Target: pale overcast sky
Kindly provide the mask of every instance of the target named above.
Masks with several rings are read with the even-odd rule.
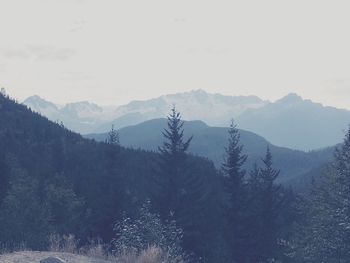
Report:
[[[122,104],[134,99],[145,99],[169,93],[199,89],[231,95],[257,95],[265,99],[274,100],[293,91],[303,96],[328,105],[350,108],[350,1],[324,0],[227,0],[82,0],[0,0],[0,85],[6,88],[11,95],[21,100],[30,95],[37,94],[47,99],[60,103],[73,101],[88,100],[101,104]]]

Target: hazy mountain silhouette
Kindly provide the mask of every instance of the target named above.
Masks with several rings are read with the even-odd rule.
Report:
[[[181,111],[183,118],[189,120],[200,119],[212,125],[225,125],[229,122],[231,118],[235,118],[248,109],[259,108],[269,103],[262,100],[255,96],[226,96],[219,94],[211,94],[201,90],[197,90],[188,92],[166,95],[153,99],[142,101],[133,101],[125,105],[117,107],[104,107],[88,102],[83,102],[71,103],[61,107],[51,102],[46,101],[38,96],[31,96],[22,103],[54,121],[60,120],[69,128],[79,133],[104,132],[108,131],[112,124],[119,128],[140,123],[144,121],[156,118],[164,118],[169,112],[170,108],[174,105]]]
[[[142,101],[133,101],[125,105],[117,107],[104,107],[88,102],[71,103],[64,106],[59,106],[35,96],[29,98],[22,103],[52,120],[62,122],[66,127],[82,134],[107,132],[113,124],[117,129],[138,124],[145,121],[158,118],[164,118],[168,114],[171,107],[175,104],[185,120],[201,120],[211,126],[226,127],[233,117],[241,128],[259,134],[274,144],[294,149],[305,150],[319,149],[337,144],[343,136],[343,133],[350,121],[350,111],[331,107],[326,107],[321,104],[306,100],[295,94],[290,94],[283,98],[274,102],[264,101],[255,96],[228,96],[207,93],[202,90],[166,95],[153,99]]]
[[[321,104],[313,102],[309,100],[304,100],[299,96],[295,94],[289,94],[289,95],[273,103],[270,103],[257,110],[252,109],[248,110],[238,117],[237,121],[241,128],[252,131],[262,136],[276,145],[297,149],[308,150],[326,147],[340,143],[350,122],[350,111],[339,109],[332,107],[326,107]]]
[[[245,168],[250,170],[255,162],[259,164],[266,151],[266,147],[269,146],[274,158],[275,166],[281,170],[281,181],[286,181],[301,180],[300,178],[314,169],[318,169],[326,163],[332,158],[333,149],[331,148],[320,151],[305,152],[276,146],[272,144],[261,136],[245,130],[240,130],[241,136],[241,141],[244,146],[244,152],[249,155]],[[185,135],[189,136],[194,135],[189,151],[194,154],[205,157],[213,161],[215,165],[219,168],[224,159],[224,150],[227,144],[227,128],[219,127],[211,127],[200,121],[186,121],[184,126],[185,130]],[[155,119],[133,126],[127,127],[120,129],[120,139],[123,146],[156,151],[163,141],[162,131],[166,126],[166,119]],[[98,141],[105,141],[108,135],[106,132],[102,134],[94,134],[86,135],[87,138],[92,138]]]

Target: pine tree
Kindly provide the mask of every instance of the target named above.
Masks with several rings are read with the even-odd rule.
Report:
[[[260,232],[258,237],[259,243],[256,249],[257,250],[258,260],[262,262],[268,262],[268,260],[273,260],[277,250],[278,242],[278,236],[279,226],[277,221],[282,211],[283,197],[283,193],[280,185],[276,184],[275,180],[279,177],[280,171],[273,168],[272,155],[269,147],[268,146],[265,157],[263,160],[263,168],[260,169],[260,184],[258,196],[261,206],[260,213],[257,218],[260,222]]]
[[[175,220],[180,228],[184,230],[183,247],[187,252],[195,254],[195,256],[200,256],[205,252],[205,248],[207,241],[203,239],[203,234],[206,230],[208,225],[206,219],[210,213],[210,208],[207,207],[210,190],[206,184],[206,180],[210,180],[206,176],[207,171],[206,168],[207,164],[200,162],[187,153],[192,137],[185,139],[184,132],[184,123],[181,119],[181,115],[174,107],[168,117],[167,128],[162,132],[165,139],[163,145],[159,149],[161,159],[160,164],[160,169],[156,179],[158,191],[155,200],[159,213],[163,220],[169,221]]]
[[[167,218],[174,216],[183,204],[180,202],[180,198],[184,191],[184,176],[186,168],[186,154],[193,136],[185,140],[184,137],[184,131],[183,127],[184,123],[181,119],[180,113],[173,107],[169,116],[168,115],[167,129],[164,129],[163,134],[165,140],[162,147],[159,147],[159,151],[162,159],[161,164],[161,176],[160,181],[161,201],[162,203],[160,209],[161,215]]]
[[[192,140],[192,136],[186,140],[184,138],[184,128],[183,130],[184,123],[181,118],[181,114],[177,111],[175,107],[172,107],[170,115],[166,118],[168,119],[167,126],[168,128],[161,132],[166,140],[163,144],[163,147],[159,147],[159,150],[164,156],[173,158],[176,157],[183,157],[187,151]]]
[[[254,163],[253,168],[249,173],[248,184],[248,190],[251,194],[252,192],[252,198],[253,196],[255,200],[257,196],[261,181],[260,180],[260,170],[257,164],[258,163]]]
[[[245,241],[246,237],[245,228],[245,205],[246,195],[244,179],[245,171],[242,167],[248,157],[243,154],[243,147],[240,143],[240,136],[239,131],[232,120],[228,133],[229,137],[228,142],[228,146],[226,149],[226,157],[222,166],[222,170],[224,177],[224,186],[228,197],[225,213],[228,228],[226,232],[228,236],[228,241],[233,259],[237,262],[244,262],[246,250],[246,245]]]
[[[112,127],[109,133],[106,142],[105,172],[101,174],[100,187],[99,191],[101,192],[99,195],[100,202],[106,204],[98,209],[100,211],[94,211],[92,218],[96,223],[96,232],[102,233],[104,237],[111,239],[113,235],[112,232],[114,221],[118,219],[121,219],[122,213],[125,209],[127,205],[125,179],[121,170],[121,148],[119,138],[119,133],[112,124]]]
[[[230,127],[228,131],[229,136],[228,147],[225,149],[226,153],[226,158],[222,166],[222,171],[223,169],[224,174],[234,187],[236,186],[238,187],[242,185],[244,176],[245,176],[245,172],[242,168],[243,164],[247,161],[247,155],[243,154],[243,147],[240,143],[240,134],[233,120],[232,121]]]
[[[258,247],[260,242],[259,237],[261,229],[261,210],[262,206],[261,193],[261,170],[255,162],[252,169],[249,173],[249,177],[247,181],[247,189],[246,197],[247,195],[246,206],[246,216],[245,220],[246,238],[246,246],[247,244],[246,253],[246,257],[252,262],[258,262],[259,254]]]

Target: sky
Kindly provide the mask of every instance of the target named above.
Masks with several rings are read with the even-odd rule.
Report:
[[[35,94],[52,101],[59,103],[87,100],[104,105],[120,105],[136,99],[146,99],[166,94],[199,89],[227,95],[256,95],[264,99],[275,100],[291,92],[324,104],[350,109],[350,2],[335,0],[239,0],[37,0],[0,0],[0,87],[5,87],[8,93],[19,100]]]

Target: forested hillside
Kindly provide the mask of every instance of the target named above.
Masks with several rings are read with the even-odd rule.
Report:
[[[161,133],[158,149],[154,152],[124,148],[120,145],[121,133],[112,128],[104,143],[86,139],[58,124],[52,122],[1,94],[0,102],[0,243],[6,249],[15,249],[23,243],[28,249],[47,250],[54,238],[66,235],[76,235],[76,246],[82,247],[93,240],[99,239],[104,245],[105,251],[117,257],[128,252],[138,256],[154,245],[157,251],[163,251],[171,261],[192,263],[203,262],[326,262],[349,262],[348,245],[349,214],[347,203],[349,193],[350,131],[335,152],[334,159],[327,169],[311,168],[310,174],[316,175],[310,185],[304,184],[304,192],[298,195],[278,183],[282,171],[274,166],[275,155],[273,145],[267,144],[260,162],[247,169],[248,158],[241,141],[241,132],[233,122],[227,130],[222,166],[216,168],[210,160],[194,156],[188,153],[195,140],[187,130],[179,112],[174,107],[170,112],[165,126],[153,130],[157,134]],[[245,137],[246,143],[252,143],[256,137]],[[197,126],[206,126],[198,121]],[[208,137],[211,141],[216,137]]]
[[[250,170],[254,163],[261,164],[261,158],[265,153],[267,145],[269,146],[274,158],[275,167],[281,170],[279,181],[285,184],[299,186],[300,181],[306,183],[311,180],[311,174],[313,170],[321,170],[326,164],[332,160],[334,148],[328,148],[316,151],[306,152],[275,146],[262,137],[254,133],[240,129],[241,142],[244,146],[243,152],[248,156],[247,160],[244,165],[245,169]],[[224,160],[225,147],[227,143],[228,137],[227,128],[219,127],[211,127],[200,121],[185,121],[184,126],[187,136],[193,135],[193,139],[189,148],[189,152],[198,156],[205,157],[213,161],[216,167],[220,168]],[[157,151],[158,146],[162,144],[162,130],[167,127],[167,119],[154,119],[140,124],[123,128],[119,130],[120,140],[120,144],[126,147],[139,148],[146,150]],[[108,137],[108,133],[96,134],[85,135],[84,137],[94,139],[98,141],[105,141]]]
[[[1,180],[0,241],[10,246],[25,241],[28,247],[34,249],[44,249],[51,233],[66,234],[70,233],[75,234],[83,243],[89,238],[101,238],[108,243],[114,235],[113,228],[115,222],[120,219],[123,213],[133,215],[147,198],[152,198],[157,191],[154,185],[154,175],[158,173],[159,154],[136,150],[125,149],[111,143],[99,143],[83,138],[79,135],[68,130],[58,124],[54,123],[7,98],[0,95],[0,174]],[[218,195],[219,191],[214,192],[215,186],[219,183],[214,165],[203,159],[195,157],[188,157],[188,171],[194,177],[199,177],[202,183],[201,190],[207,195]],[[209,224],[213,224],[209,211],[212,207],[208,206],[202,213],[206,214],[201,220],[207,218],[206,222],[196,222],[199,215],[188,214],[188,223],[194,224],[193,230],[197,233],[211,234],[206,230]],[[188,246],[189,250],[199,250],[204,248],[197,248],[205,245],[196,234],[195,239]],[[215,198],[210,202],[215,202]]]

